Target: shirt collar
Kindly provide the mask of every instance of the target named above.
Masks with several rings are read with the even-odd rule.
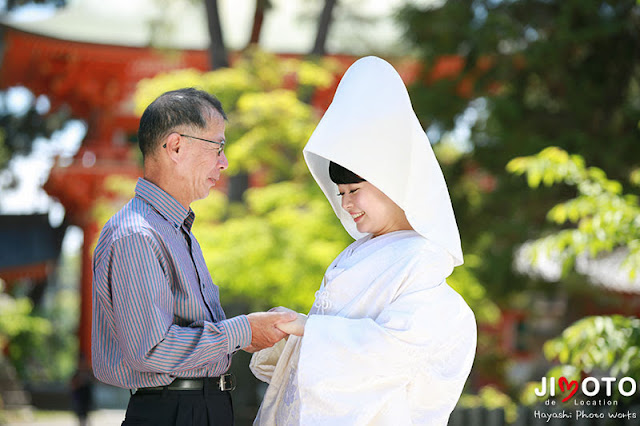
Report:
[[[136,196],[144,200],[152,206],[156,211],[177,228],[184,225],[189,232],[195,219],[195,215],[191,208],[186,209],[173,197],[158,186],[143,178],[138,178],[135,190]]]

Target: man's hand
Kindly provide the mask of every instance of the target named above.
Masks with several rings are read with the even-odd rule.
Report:
[[[290,322],[280,323],[275,326],[285,333],[292,335],[301,336],[305,335],[304,334],[304,329],[306,324],[307,316],[303,314],[298,313],[290,309],[285,307],[280,306],[278,307],[270,308],[269,312],[291,312],[296,314],[296,319]]]
[[[243,349],[248,352],[255,352],[270,347],[288,335],[279,329],[275,325],[292,321],[297,318],[297,314],[292,311],[290,312],[263,312],[251,313],[247,315],[252,332],[252,340],[250,346]]]

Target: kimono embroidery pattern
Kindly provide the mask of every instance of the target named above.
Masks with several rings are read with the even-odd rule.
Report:
[[[295,400],[297,396],[298,391],[296,381],[296,369],[292,369],[290,373],[287,385],[287,389],[284,396],[284,401],[287,406],[290,406]]]
[[[323,278],[323,284],[320,290],[316,291],[315,295],[315,299],[313,307],[317,309],[316,314],[324,315],[327,310],[331,308],[332,304],[330,298],[330,294],[327,289],[327,279],[326,274]]]
[[[277,409],[275,417],[275,425],[300,425],[300,398],[298,386],[297,369],[296,367],[292,367],[289,372],[286,382],[284,383],[285,387],[284,395],[282,397],[283,405],[280,405]],[[293,365],[297,366],[299,357],[299,353],[296,351],[290,361]]]
[[[326,310],[330,309],[332,305],[331,303],[330,296],[329,292],[325,289],[316,292],[315,294],[316,300],[313,306],[317,309],[319,314],[323,315]]]

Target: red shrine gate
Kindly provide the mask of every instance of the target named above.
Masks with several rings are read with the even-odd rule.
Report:
[[[140,176],[142,171],[137,158],[137,150],[133,149],[129,140],[137,132],[138,118],[134,115],[132,98],[138,80],[155,76],[160,72],[186,68],[193,68],[205,71],[209,69],[208,51],[202,50],[186,50],[164,54],[154,49],[107,45],[61,40],[6,27],[4,37],[5,49],[2,67],[0,71],[0,87],[25,86],[35,94],[48,96],[52,111],[62,106],[70,108],[72,117],[84,120],[87,124],[87,134],[71,164],[63,166],[56,161],[44,186],[45,191],[64,206],[69,223],[80,227],[85,235],[82,248],[81,307],[79,327],[80,352],[89,358],[91,346],[92,249],[99,231],[90,214],[97,199],[104,194],[103,181],[110,175]],[[317,99],[316,105],[327,107],[335,88],[333,86]],[[217,188],[224,191],[227,183],[223,180]],[[354,58],[342,57],[347,65],[353,62]]]
[[[45,191],[65,207],[68,222],[81,228],[84,234],[84,242],[82,247],[81,304],[78,335],[81,353],[89,359],[91,349],[92,249],[99,230],[90,213],[97,199],[104,194],[103,181],[110,175],[140,176],[142,171],[137,159],[137,150],[132,148],[129,140],[137,131],[138,119],[133,112],[133,97],[138,80],[152,77],[161,72],[186,68],[209,70],[209,59],[207,50],[177,50],[168,54],[149,47],[134,47],[65,40],[5,26],[3,66],[0,70],[0,87],[25,86],[35,94],[48,96],[53,111],[62,106],[70,108],[72,117],[84,120],[87,124],[87,134],[71,164],[63,165],[56,162],[44,187]],[[463,58],[457,56],[441,57],[427,77],[428,81],[458,76],[464,66]],[[329,105],[339,79],[335,79],[334,86],[317,93],[312,103],[323,110]],[[398,68],[406,82],[414,81],[419,72],[419,63],[405,62]],[[331,55],[344,65],[344,70],[355,61],[356,57]],[[468,96],[469,82],[464,79],[458,86],[459,95]],[[218,189],[226,190],[224,179]]]
[[[56,162],[44,187],[47,193],[61,202],[65,209],[69,223],[80,227],[85,234],[82,250],[81,309],[79,325],[80,352],[90,356],[91,314],[91,251],[98,230],[90,215],[94,203],[101,194],[103,181],[109,175],[120,174],[134,177],[141,175],[140,166],[128,140],[137,131],[137,117],[133,116],[132,97],[137,81],[167,70],[190,67],[205,70],[208,64],[206,51],[186,51],[167,57],[152,49],[93,44],[55,39],[7,28],[5,34],[5,48],[3,65],[0,71],[0,87],[5,88],[21,85],[27,87],[36,95],[48,95],[52,111],[64,105],[70,109],[72,117],[82,119],[87,123],[87,134],[71,165],[62,166]]]

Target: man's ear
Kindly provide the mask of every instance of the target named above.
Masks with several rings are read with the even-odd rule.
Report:
[[[162,146],[162,148],[165,152],[173,161],[178,161],[179,157],[182,150],[183,139],[179,135],[178,133],[174,132],[166,137]]]

